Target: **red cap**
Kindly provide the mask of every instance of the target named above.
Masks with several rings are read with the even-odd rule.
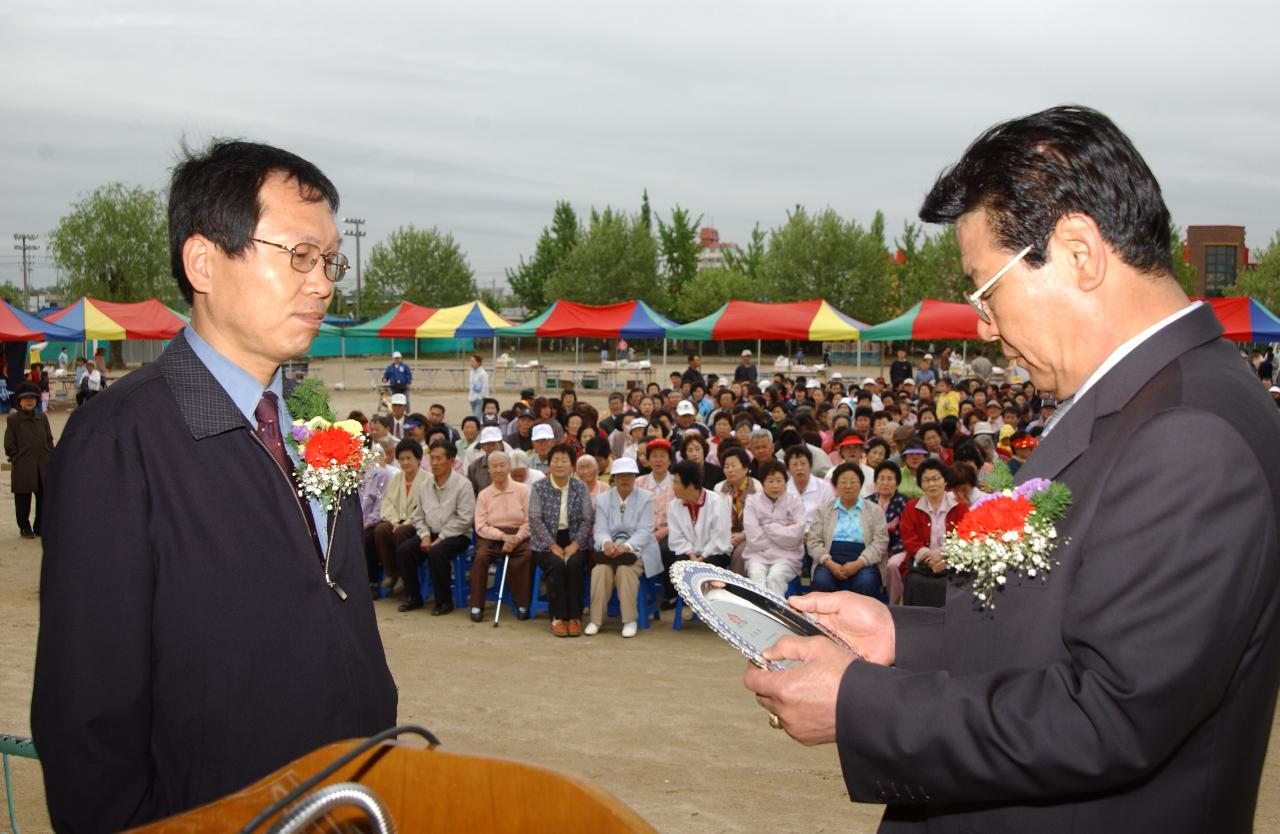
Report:
[[[838,445],[838,447],[857,445],[865,445],[864,441],[859,435],[852,433],[845,436]]]
[[[671,443],[666,438],[656,437],[648,442],[645,448],[647,453],[657,448],[663,449],[670,453],[672,449]]]

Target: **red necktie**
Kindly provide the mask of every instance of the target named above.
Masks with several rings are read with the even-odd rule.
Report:
[[[277,397],[273,392],[265,391],[255,410],[257,421],[257,435],[287,475],[291,475],[293,467],[284,447],[279,423]]]

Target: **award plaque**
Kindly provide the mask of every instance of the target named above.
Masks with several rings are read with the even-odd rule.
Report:
[[[824,636],[852,653],[857,654],[846,642],[809,615],[791,608],[783,598],[737,574],[710,564],[684,560],[676,563],[670,568],[670,575],[676,590],[702,621],[716,633],[736,648],[754,664],[762,668],[778,670],[787,668],[796,661],[767,661],[762,654],[782,636],[793,635],[805,637]]]

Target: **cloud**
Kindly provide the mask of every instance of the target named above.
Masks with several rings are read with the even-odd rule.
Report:
[[[982,129],[1004,118],[1068,101],[1097,105],[1128,131],[1161,179],[1176,222],[1246,224],[1251,244],[1262,245],[1279,225],[1274,194],[1280,172],[1280,117],[1272,88],[1280,63],[1269,41],[1280,14],[1270,3],[1079,3],[1069,9],[1014,3],[737,2],[613,4],[579,2],[450,4],[221,3],[215,8],[139,1],[14,7],[0,14],[0,49],[11,83],[0,89],[7,127],[0,135],[0,169],[7,199],[0,203],[0,232],[48,231],[75,197],[113,179],[163,188],[180,137],[243,136],[280,144],[316,162],[340,185],[344,211],[368,218],[366,249],[398,224],[434,226],[454,233],[484,284],[529,254],[557,199],[570,199],[580,211],[609,204],[635,210],[646,187],[660,216],[678,203],[718,225],[724,239],[746,241],[754,224],[777,225],[793,205],[830,206],[865,223],[881,208],[893,234],[910,218],[933,179]],[[13,258],[0,258],[0,280],[14,278]],[[53,271],[40,264],[35,282],[51,282]]]

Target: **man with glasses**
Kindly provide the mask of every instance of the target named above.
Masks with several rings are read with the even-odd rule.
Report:
[[[316,166],[288,152],[261,144],[221,141],[178,162],[170,187],[169,214],[171,270],[191,309],[190,323],[154,362],[132,372],[72,415],[53,458],[41,588],[41,616],[31,723],[40,753],[52,826],[59,831],[114,831],[132,827],[226,796],[328,742],[371,735],[395,724],[397,699],[367,592],[358,493],[351,492],[330,508],[298,496],[295,453],[282,442],[293,417],[279,364],[307,352],[347,265],[335,219],[338,191]]]
[[[749,671],[746,683],[789,734],[807,744],[836,741],[850,798],[887,803],[884,831],[1250,832],[1280,677],[1280,417],[1239,359],[1209,306],[1190,303],[1173,276],[1168,213],[1155,177],[1128,138],[1104,115],[1083,107],[1059,107],[997,125],[979,137],[933,187],[920,213],[924,222],[954,223],[982,338],[997,342],[1059,405],[1016,480],[1054,479],[1073,490],[1047,575],[1008,570],[991,606],[976,599],[968,576],[950,574],[945,607],[935,612],[883,606],[853,593],[794,597],[791,604],[822,619],[859,651],[859,659],[824,638],[781,638],[765,657],[798,661],[786,671]],[[1198,451],[1195,477],[1187,477],[1184,451],[1192,438]]]

